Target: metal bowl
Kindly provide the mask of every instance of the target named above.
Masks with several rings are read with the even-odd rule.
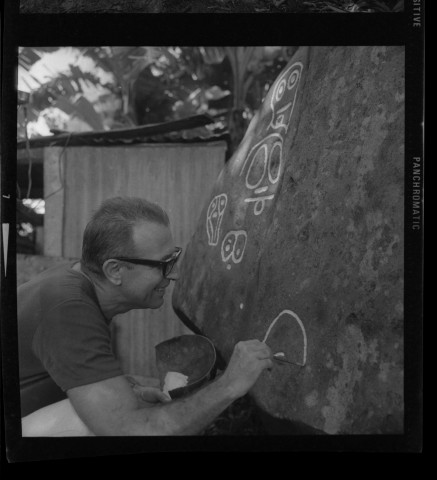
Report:
[[[155,346],[156,364],[162,389],[164,382],[164,378],[169,371],[174,372],[178,372],[188,377],[188,382],[186,386],[174,389],[169,391],[170,398],[178,398],[192,392],[211,379],[215,376],[216,353],[214,345],[208,338],[200,335],[193,335],[189,334],[172,338],[161,343]]]

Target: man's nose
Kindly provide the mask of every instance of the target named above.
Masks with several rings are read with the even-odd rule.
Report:
[[[173,269],[171,272],[166,278],[170,280],[177,281],[179,278],[179,269],[177,265],[176,264],[173,268]]]

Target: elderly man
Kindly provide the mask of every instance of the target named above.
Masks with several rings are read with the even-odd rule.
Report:
[[[185,398],[172,401],[157,388],[134,388],[124,374],[111,349],[110,323],[113,316],[135,309],[158,308],[162,306],[166,289],[171,282],[178,279],[176,263],[181,252],[174,244],[167,215],[159,206],[140,198],[118,197],[104,202],[88,224],[84,232],[81,262],[48,270],[18,289],[18,311],[20,359],[34,355],[36,368],[46,371],[69,399],[47,406],[23,418],[23,436],[44,435],[197,435],[235,400],[247,393],[257,380],[263,370],[272,366],[271,351],[265,344],[257,340],[240,341],[235,347],[227,368],[220,377],[203,388]]]

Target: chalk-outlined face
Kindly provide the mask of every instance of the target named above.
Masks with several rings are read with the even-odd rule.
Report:
[[[296,313],[290,310],[283,310],[271,323],[262,341],[269,344],[268,339],[279,319],[289,322],[288,330],[294,333],[290,338],[291,338],[293,345],[289,345],[293,347],[293,354],[297,355],[296,364],[302,367],[306,365],[307,357],[307,334],[303,323]],[[287,335],[282,334],[282,338],[286,338]],[[284,349],[286,349],[288,345],[283,345]],[[284,325],[282,322],[282,326],[286,326]]]
[[[299,83],[303,67],[303,63],[297,62],[292,65],[285,71],[282,74],[277,81],[271,98],[270,105],[272,112],[272,119],[269,125],[269,128],[278,129],[283,129],[287,132],[294,107]]]
[[[247,235],[246,231],[242,230],[238,230],[234,231],[229,231],[224,238],[222,242],[221,249],[221,256],[223,262],[228,262],[230,259],[233,263],[237,264],[241,262],[243,258],[246,246],[247,240]],[[228,264],[227,267],[229,269],[232,267]]]
[[[206,220],[206,227],[208,238],[208,244],[214,246],[218,244],[220,233],[220,229],[227,203],[227,194],[219,194],[212,199],[210,203],[207,211]]]
[[[254,215],[260,215],[263,211],[267,200],[273,199],[276,189],[275,185],[278,181],[282,173],[283,155],[283,141],[281,135],[274,133],[269,135],[253,146],[249,152],[241,170],[240,175],[245,174],[245,184],[248,189],[253,191],[253,198],[246,198],[244,201],[248,203],[254,203]]]

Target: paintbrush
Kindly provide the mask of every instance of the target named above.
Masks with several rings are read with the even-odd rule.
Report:
[[[293,362],[290,361],[285,358],[285,354],[282,352],[278,352],[273,355],[273,359],[277,361],[277,362],[300,366],[302,367],[304,365]]]

